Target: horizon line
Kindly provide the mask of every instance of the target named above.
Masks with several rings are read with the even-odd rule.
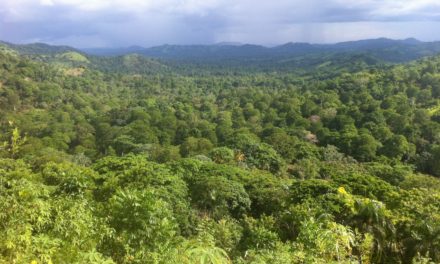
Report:
[[[246,43],[231,41],[224,41],[209,43],[194,43],[190,44],[166,43],[150,46],[143,46],[139,44],[134,44],[127,46],[106,46],[84,47],[77,47],[72,45],[64,44],[55,44],[48,42],[37,41],[33,42],[28,42],[16,43],[3,40],[0,40],[0,43],[3,43],[15,45],[26,45],[41,44],[56,47],[68,47],[80,50],[103,49],[119,49],[138,48],[147,49],[156,47],[169,46],[213,46],[217,45],[222,46],[244,46],[248,45],[253,46],[258,46],[267,48],[271,48],[278,47],[290,44],[298,44],[321,45],[335,45],[343,43],[358,42],[362,41],[375,40],[407,41],[409,40],[416,41],[422,43],[430,43],[439,42],[440,40],[426,41],[421,40],[413,37],[404,38],[400,39],[396,39],[385,37],[376,37],[378,38],[373,38],[350,40],[346,41],[334,42],[297,42],[291,41],[283,43],[277,44],[268,45],[252,43]]]

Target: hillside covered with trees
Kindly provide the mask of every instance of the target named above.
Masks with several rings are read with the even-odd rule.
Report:
[[[88,55],[63,47],[50,52],[42,51],[51,47],[42,46],[32,56],[20,54],[20,50],[5,46],[0,51],[0,263],[286,263],[440,263],[440,57],[430,57],[402,64],[368,63],[370,57],[352,53],[336,57],[317,57],[313,67],[287,64],[289,70],[279,72],[258,67],[248,71],[229,71],[229,65],[211,65],[199,73],[194,65],[180,61],[168,62],[131,55],[107,58]]]

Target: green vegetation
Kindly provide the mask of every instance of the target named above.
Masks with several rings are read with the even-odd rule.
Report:
[[[77,52],[70,51],[72,52],[68,52],[61,54],[58,56],[57,57],[68,60],[72,61],[77,62],[89,63],[89,60],[83,55]]]
[[[0,263],[343,263],[440,263],[440,141],[440,57],[432,57],[402,65],[366,66],[365,57],[347,54],[334,61],[331,57],[315,58],[319,70],[301,69],[279,73],[261,70],[234,72],[224,65],[208,67],[199,73],[193,65],[177,62],[166,64],[136,55],[108,58],[99,58],[61,49],[50,54],[19,55],[9,51],[0,50]],[[350,61],[362,65],[357,68],[344,63]],[[60,66],[59,59],[72,61]]]

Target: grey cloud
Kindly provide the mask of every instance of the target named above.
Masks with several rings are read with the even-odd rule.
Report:
[[[440,21],[440,5],[436,4],[422,5],[409,12],[387,12],[386,7],[390,0],[353,2],[348,0],[312,0],[304,1],[286,0],[268,1],[246,0],[223,0],[199,12],[189,12],[176,10],[170,11],[158,9],[150,10],[107,8],[85,11],[72,5],[62,4],[51,6],[43,6],[35,4],[23,8],[21,17],[14,17],[6,5],[0,8],[0,39],[16,42],[23,42],[39,40],[51,43],[74,45],[84,47],[96,45],[117,46],[139,45],[148,46],[170,43],[183,44],[228,41],[250,42],[260,44],[275,44],[290,41],[302,41],[323,42],[355,39],[361,37],[397,37],[409,35],[423,39],[440,38],[440,33],[436,33],[437,21]],[[429,22],[430,27],[421,27],[419,21]],[[405,27],[395,26],[397,22],[405,24]],[[339,27],[341,33],[337,33]]]

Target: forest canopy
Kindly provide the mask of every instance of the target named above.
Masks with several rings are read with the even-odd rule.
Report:
[[[370,65],[364,61],[351,69],[350,58],[304,71],[269,71],[257,68],[247,71],[236,71],[215,66],[197,74],[197,67],[181,62],[168,64],[134,55],[127,57],[99,58],[63,50],[47,55],[26,56],[5,47],[0,54],[0,263],[358,263],[440,263],[440,57],[430,57],[404,64]]]

